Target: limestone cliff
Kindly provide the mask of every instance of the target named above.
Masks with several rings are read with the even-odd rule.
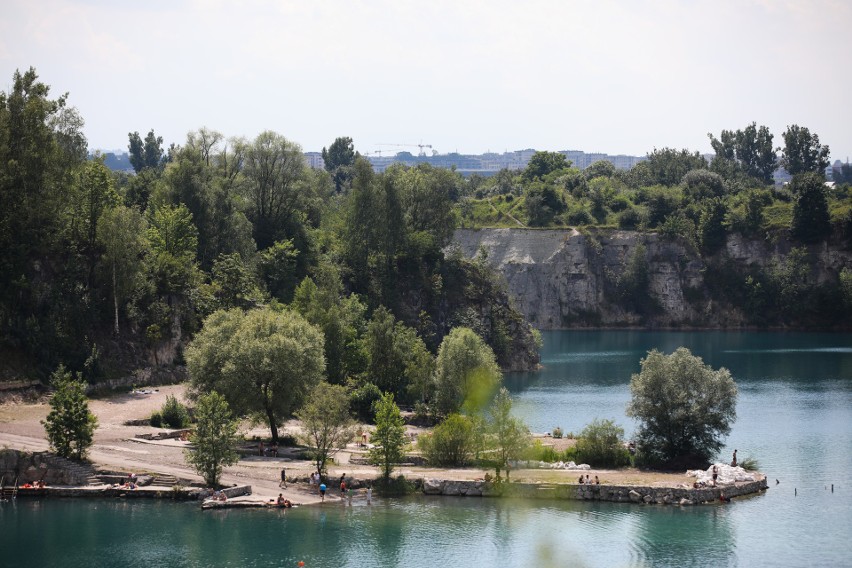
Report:
[[[733,296],[715,286],[717,266],[725,266],[739,287],[751,272],[764,270],[783,262],[793,246],[782,238],[774,242],[746,239],[738,235],[731,236],[722,250],[712,257],[703,257],[688,243],[663,237],[657,234],[615,230],[584,234],[574,230],[496,229],[463,230],[455,232],[455,242],[465,257],[485,256],[487,262],[502,274],[520,312],[538,329],[550,329],[588,326],[705,327],[722,327],[748,325],[754,322]],[[840,269],[852,267],[852,251],[823,244],[808,248],[813,286],[836,283]],[[643,267],[644,287],[639,289],[648,302],[624,302],[619,297],[619,285],[626,281],[625,274],[635,260]]]

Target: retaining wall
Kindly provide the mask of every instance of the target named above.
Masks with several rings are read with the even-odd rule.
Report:
[[[737,483],[733,485],[703,488],[687,488],[570,484],[496,483],[481,481],[464,481],[429,479],[423,480],[422,491],[428,495],[471,496],[513,496],[544,499],[587,500],[657,504],[693,504],[716,501],[723,495],[728,498],[757,493],[768,488],[764,477],[756,481]]]

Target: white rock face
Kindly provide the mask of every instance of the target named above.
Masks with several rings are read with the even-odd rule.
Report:
[[[657,235],[623,231],[616,231],[591,239],[575,230],[485,229],[456,231],[455,240],[465,256],[475,257],[482,248],[487,254],[487,261],[502,273],[519,309],[536,328],[553,329],[592,324],[637,325],[641,318],[609,302],[604,293],[605,278],[618,278],[638,245],[645,245],[650,275],[649,292],[662,308],[661,325],[679,324],[698,318],[698,312],[684,300],[683,288],[702,285],[701,260],[690,260],[686,250],[678,243],[660,239]]]
[[[485,251],[488,263],[502,274],[519,310],[535,328],[544,329],[597,326],[649,326],[653,327],[682,326],[718,327],[743,325],[746,320],[738,310],[711,300],[703,278],[708,264],[692,246],[680,240],[671,240],[652,233],[616,230],[599,232],[588,236],[576,230],[520,229],[458,229],[454,236],[455,244],[467,258],[472,258]],[[620,276],[639,245],[644,246],[649,278],[648,292],[660,309],[644,316],[625,309],[605,293]],[[795,245],[781,238],[771,242],[761,239],[749,239],[735,233],[729,237],[718,257],[732,261],[746,275],[750,265],[765,268],[785,259]],[[809,247],[808,252],[815,261],[812,276],[818,283],[834,281],[842,268],[852,266],[852,252],[821,243]]]

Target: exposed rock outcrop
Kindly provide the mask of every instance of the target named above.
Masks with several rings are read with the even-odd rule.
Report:
[[[704,257],[689,243],[656,234],[617,230],[599,231],[585,234],[575,230],[495,229],[456,230],[454,238],[463,255],[469,258],[485,256],[487,263],[502,274],[520,312],[538,329],[553,329],[596,326],[695,327],[735,327],[749,324],[748,317],[736,306],[708,290],[705,272],[713,270],[716,262],[730,262],[743,281],[750,270],[767,268],[785,259],[794,245],[782,238],[773,241],[745,238],[739,235],[730,235],[723,250],[710,258]],[[844,267],[852,267],[852,251],[822,243],[808,248],[811,265],[811,278],[815,284],[837,281],[837,276]],[[619,300],[619,285],[632,262],[638,262],[643,268],[645,304],[638,306]]]

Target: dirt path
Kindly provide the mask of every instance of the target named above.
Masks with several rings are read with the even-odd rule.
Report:
[[[122,394],[90,401],[90,409],[97,416],[99,423],[89,455],[96,468],[138,473],[152,472],[200,482],[201,478],[185,462],[183,452],[187,444],[178,440],[148,441],[135,438],[138,434],[155,433],[163,431],[149,426],[126,426],[125,421],[145,418],[163,405],[170,394],[185,401],[185,385],[173,385],[158,388],[148,394]],[[293,502],[307,504],[321,501],[312,487],[305,483],[291,484],[285,489],[279,489],[280,469],[286,467],[287,477],[307,477],[313,469],[312,462],[278,457],[249,456],[241,459],[237,464],[226,469],[222,479],[223,484],[251,484],[253,491],[252,499],[264,501],[275,498],[281,493]],[[29,451],[45,451],[48,447],[41,421],[47,416],[50,407],[45,403],[8,403],[0,405],[0,446]],[[693,481],[684,475],[642,472],[635,470],[593,470],[585,473],[599,476],[602,483],[671,486]],[[425,477],[459,480],[471,480],[484,477],[486,469],[444,469],[421,467],[400,467],[394,472],[410,478]],[[378,470],[374,466],[350,464],[349,457],[365,452],[353,444],[336,456],[338,462],[328,468],[331,479],[344,474],[362,479],[377,478]],[[512,471],[512,480],[553,483],[568,483],[576,481],[579,471],[531,469]],[[294,434],[298,429],[298,423],[291,421],[283,425],[282,432]],[[269,436],[268,428],[243,429],[250,435]],[[330,489],[327,501],[339,500],[334,487]]]

